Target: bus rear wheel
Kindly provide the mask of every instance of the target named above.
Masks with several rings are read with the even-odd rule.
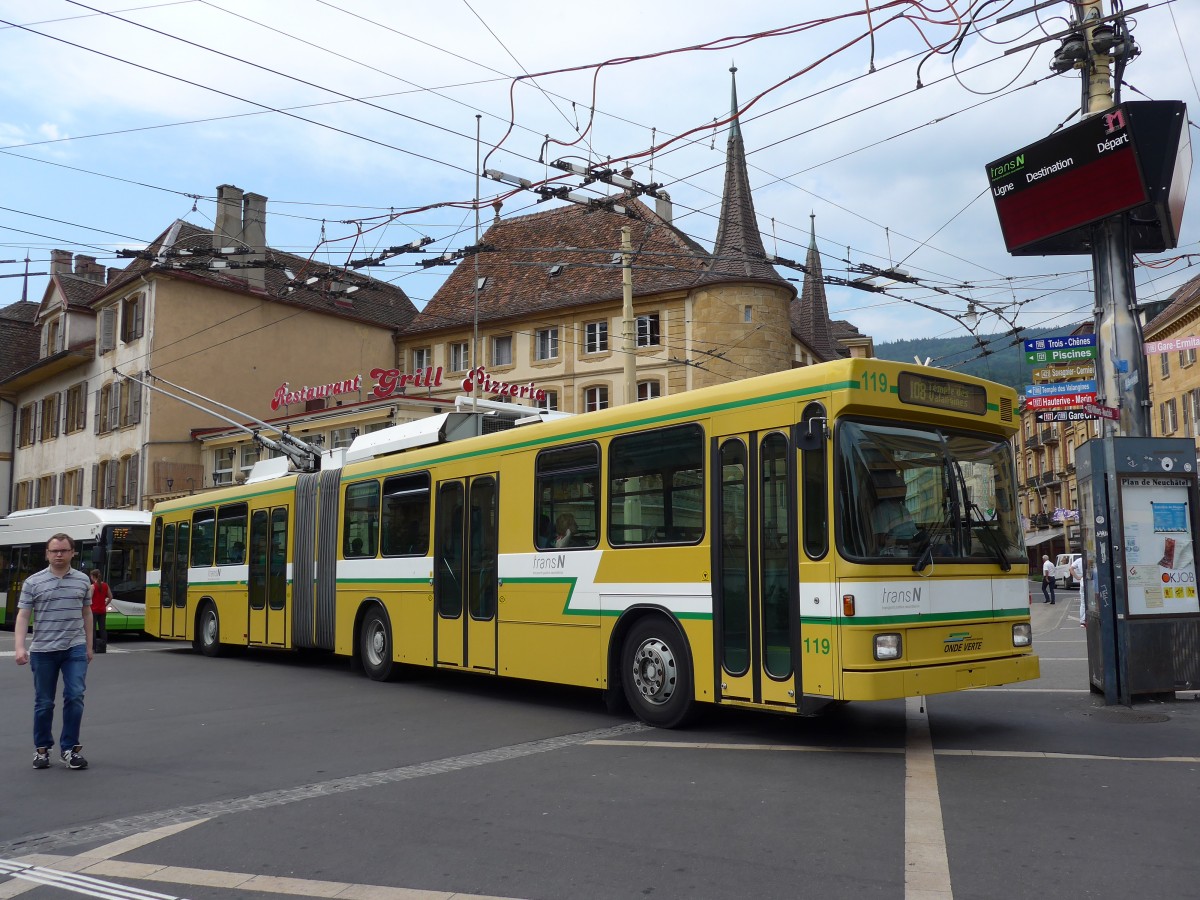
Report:
[[[213,603],[208,602],[203,605],[198,616],[197,623],[195,641],[196,648],[204,655],[208,657],[217,657],[221,655],[223,649],[219,639],[220,635],[219,615]]]
[[[368,677],[376,681],[389,681],[394,679],[398,671],[398,666],[393,660],[391,628],[386,614],[377,607],[366,611],[360,627],[360,652],[363,669]]]
[[[684,641],[678,631],[663,623],[649,618],[635,625],[626,638],[623,649],[621,678],[627,699],[636,716],[645,723],[662,728],[675,728],[687,724],[694,712],[691,671]]]

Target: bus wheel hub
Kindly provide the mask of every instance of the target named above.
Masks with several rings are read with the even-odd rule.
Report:
[[[640,646],[634,658],[632,676],[638,691],[649,703],[660,704],[667,703],[675,692],[677,682],[676,663],[670,647],[659,639],[649,639]]]

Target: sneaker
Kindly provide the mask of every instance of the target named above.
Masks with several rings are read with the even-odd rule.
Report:
[[[45,769],[50,767],[49,751],[48,748],[36,748],[33,763],[33,768],[38,769]]]
[[[62,759],[69,769],[86,769],[88,765],[87,761],[81,754],[82,745],[76,745],[69,751],[63,750],[61,754]]]

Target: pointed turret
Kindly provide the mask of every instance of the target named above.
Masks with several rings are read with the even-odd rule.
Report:
[[[764,258],[765,252],[757,225],[739,122],[735,75],[737,68],[733,65],[731,72],[731,121],[728,135],[726,172],[711,272],[729,275],[790,286]]]
[[[815,235],[815,212],[810,217],[810,240],[805,263],[806,271],[800,296],[794,302],[793,328],[799,338],[815,353],[827,361],[840,358],[842,354],[832,332],[823,277],[820,254],[817,249]]]

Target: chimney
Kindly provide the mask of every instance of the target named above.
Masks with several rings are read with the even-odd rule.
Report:
[[[244,263],[265,259],[266,241],[265,234],[267,197],[253,193],[246,193],[232,185],[221,185],[217,187],[218,198],[217,211],[212,245],[215,250],[230,247],[249,252],[240,254],[234,258]],[[251,288],[265,289],[265,269],[253,267],[227,270],[228,275],[245,280]]]
[[[52,274],[72,274],[72,255],[69,251],[61,250],[51,250],[51,258]]]
[[[75,256],[75,262],[74,273],[76,277],[90,281],[103,283],[104,266],[98,264],[95,257],[80,254]]]
[[[107,270],[107,276],[106,283],[110,284],[114,283],[124,270],[119,268],[109,267]]]
[[[228,184],[218,186],[217,191],[218,197],[212,248],[217,250],[230,246],[240,246],[242,226],[241,218],[243,193],[239,188]]]
[[[669,194],[664,190],[659,189],[656,193],[655,208],[656,213],[666,224],[671,225],[673,222],[673,206]]]
[[[244,248],[253,251],[250,255],[242,258],[248,261],[265,261],[266,241],[265,233],[267,197],[254,193],[245,193],[243,203],[243,212],[241,238],[244,243]],[[259,267],[242,270],[249,285],[265,291],[265,268]]]

